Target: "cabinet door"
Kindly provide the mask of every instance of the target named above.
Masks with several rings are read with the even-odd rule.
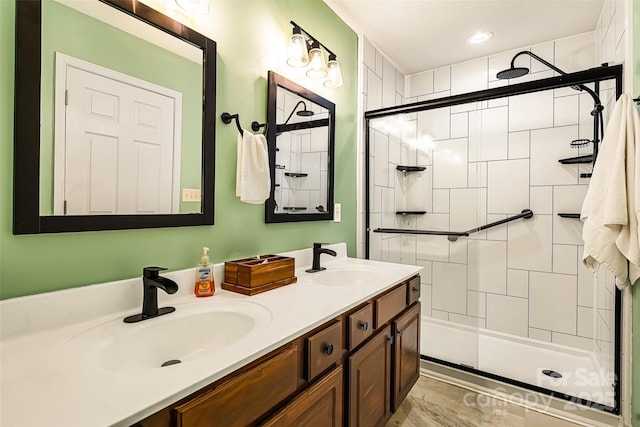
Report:
[[[266,421],[262,426],[267,427],[277,426],[282,427],[341,427],[343,423],[343,370],[341,364],[299,395],[291,402]]]
[[[389,324],[363,346],[348,359],[349,395],[348,400],[349,426],[371,427],[384,426],[391,415],[390,401],[391,385],[391,328]]]
[[[420,303],[417,303],[392,323],[394,335],[393,392],[392,395],[392,406],[394,413],[406,397],[410,390],[419,378],[420,364],[419,342],[420,332]]]

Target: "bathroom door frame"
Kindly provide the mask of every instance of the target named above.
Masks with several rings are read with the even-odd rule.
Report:
[[[623,72],[623,66],[603,64],[603,66],[558,76],[456,95],[368,111],[364,113],[365,163],[365,259],[370,259],[370,234],[371,230],[370,217],[370,120],[401,114],[414,113],[473,102],[484,101],[589,83],[598,83],[605,80],[615,80],[615,97],[616,101],[622,94]],[[590,401],[574,396],[556,392],[533,385],[472,368],[430,357],[420,354],[422,359],[521,387],[584,405],[617,415],[621,414],[621,372],[622,354],[621,350],[622,336],[622,293],[616,286],[615,299],[615,318],[614,349],[615,356],[614,369],[616,380],[614,387],[615,399],[615,406],[611,407]]]

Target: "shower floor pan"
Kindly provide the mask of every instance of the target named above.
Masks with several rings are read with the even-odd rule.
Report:
[[[615,392],[612,382],[613,372],[600,366],[594,353],[565,346],[496,332],[480,328],[475,328],[436,319],[423,317],[421,324],[421,354],[453,366],[470,369],[541,388],[609,407],[615,407]]]

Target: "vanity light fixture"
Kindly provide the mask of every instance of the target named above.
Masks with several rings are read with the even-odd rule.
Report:
[[[298,68],[307,67],[306,75],[310,78],[316,80],[324,79],[324,86],[330,88],[336,88],[342,86],[343,82],[340,66],[337,60],[337,55],[316,39],[294,22],[290,21],[293,28],[292,34],[289,40],[287,65]],[[328,57],[328,62],[325,62],[325,50]]]
[[[182,9],[187,12],[196,14],[205,15],[210,12],[209,0],[175,0],[175,3]]]

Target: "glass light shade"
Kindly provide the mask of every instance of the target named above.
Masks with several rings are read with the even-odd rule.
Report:
[[[335,88],[339,87],[343,85],[343,81],[340,66],[335,56],[331,55],[327,64],[327,80],[324,82],[324,86],[330,88]]]
[[[291,35],[288,46],[288,54],[287,65],[294,67],[302,67],[306,66],[309,62],[309,56],[307,50],[307,43],[305,38],[298,31],[298,34],[294,28],[294,33]]]
[[[195,13],[204,15],[210,12],[209,0],[175,0],[179,7],[186,11],[191,13]]]
[[[324,57],[323,53],[319,46],[318,42],[314,42],[312,49],[309,52],[310,62],[310,68],[305,75],[313,79],[319,79],[324,78],[327,74]]]

